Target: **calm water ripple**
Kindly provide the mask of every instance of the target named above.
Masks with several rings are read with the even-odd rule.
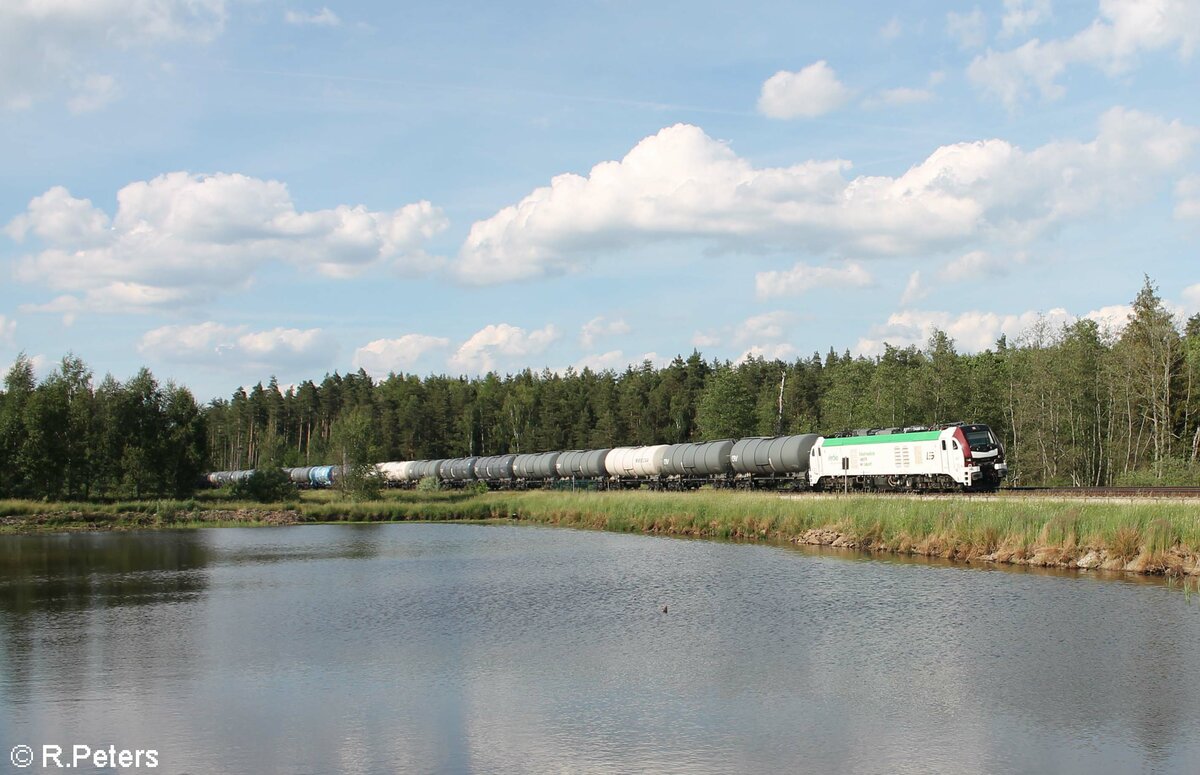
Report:
[[[1200,606],[1161,583],[862,559],[808,551],[531,527],[391,524],[22,536],[0,536],[0,755],[19,744],[157,749],[163,773],[602,772],[1200,772]]]

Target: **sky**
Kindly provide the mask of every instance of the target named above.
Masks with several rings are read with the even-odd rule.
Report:
[[[891,346],[921,345],[939,327],[966,353],[1086,317],[1117,333],[1146,274],[1180,318],[1200,311],[1200,4],[1194,0],[1039,0],[806,3],[606,0],[572,2],[319,3],[261,0],[5,0],[0,15],[0,363],[26,353],[44,377],[67,352],[124,379],[141,367],[190,387],[204,402],[274,376],[283,386],[346,371],[457,374],[656,364],[697,349],[710,359],[797,358],[831,348],[872,357]]]

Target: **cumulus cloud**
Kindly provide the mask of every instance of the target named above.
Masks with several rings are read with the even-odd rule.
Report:
[[[1001,24],[1001,35],[1006,37],[1025,33],[1030,29],[1048,21],[1053,15],[1050,0],[1004,0],[1004,14]]]
[[[295,25],[319,26],[332,27],[340,26],[341,20],[334,12],[327,7],[322,7],[319,11],[309,12],[289,10],[285,13],[285,21],[290,24]]]
[[[927,296],[929,292],[927,288],[922,284],[920,270],[911,273],[901,297],[900,302],[901,306],[907,306],[914,303]]]
[[[166,288],[127,282],[111,282],[102,286],[89,289],[79,296],[64,294],[44,304],[27,304],[20,307],[22,312],[61,314],[65,325],[72,325],[81,313],[90,312],[113,314],[150,313],[173,308],[196,301],[199,295],[180,288]]]
[[[630,333],[632,329],[624,319],[609,320],[602,316],[598,316],[584,324],[581,330],[580,341],[581,346],[589,349],[593,347],[597,339],[609,336],[622,335]]]
[[[0,315],[0,343],[4,343],[10,345],[15,341],[15,333],[17,325],[15,320],[9,320],[5,315]]]
[[[949,36],[956,41],[961,49],[977,48],[983,45],[987,37],[986,19],[981,9],[976,7],[969,13],[950,12],[947,14],[946,29]]]
[[[760,345],[754,345],[745,350],[734,362],[738,364],[754,358],[761,358],[769,361],[773,360],[790,361],[797,358],[799,354],[798,350],[792,345],[788,343],[771,343]]]
[[[577,372],[587,368],[595,372],[602,372],[607,370],[622,371],[629,363],[629,359],[624,356],[623,351],[618,349],[598,354],[591,354],[582,358],[573,365]]]
[[[861,265],[851,262],[842,267],[812,266],[799,261],[790,270],[761,272],[756,274],[756,294],[761,299],[783,296],[797,296],[815,288],[830,287],[864,287],[870,285],[873,280],[871,276]]]
[[[377,339],[357,349],[354,354],[352,363],[355,369],[362,368],[373,377],[384,377],[391,373],[402,373],[408,370],[426,353],[448,347],[451,342],[446,338],[417,334],[408,334],[394,339]]]
[[[1044,314],[1032,311],[1015,315],[973,311],[958,314],[936,311],[906,310],[892,314],[883,325],[873,327],[868,337],[860,338],[855,349],[858,353],[866,355],[882,355],[885,343],[898,347],[906,347],[910,345],[924,346],[934,329],[942,330],[954,339],[958,350],[966,352],[975,352],[987,349],[1003,334],[1011,338],[1018,338],[1042,321],[1054,326],[1072,322],[1076,319],[1062,308],[1055,308]]]
[[[740,363],[752,358],[763,358],[767,360],[792,360],[799,354],[796,349],[790,342],[778,341],[787,338],[789,326],[799,317],[794,313],[787,311],[774,311],[750,317],[735,327],[732,338],[734,342],[747,347],[734,362]]]
[[[29,358],[36,379],[41,379],[48,375],[54,366],[49,357],[44,354],[37,354]]]
[[[873,327],[867,337],[859,339],[856,348],[857,353],[870,356],[883,354],[885,342],[897,347],[924,346],[934,329],[944,331],[954,340],[960,352],[977,352],[990,348],[1002,334],[1011,341],[1028,340],[1035,341],[1081,319],[1093,320],[1103,332],[1118,336],[1128,322],[1133,307],[1126,304],[1104,306],[1078,317],[1062,308],[1054,308],[1047,312],[1029,311],[1017,314],[1001,314],[989,312],[970,311],[957,314],[941,311],[906,310],[892,314],[884,324]],[[1167,307],[1176,313],[1182,308],[1168,302]]]
[[[460,251],[457,269],[464,281],[480,283],[504,282],[579,269],[592,257],[664,239],[705,239],[724,251],[775,247],[837,257],[920,255],[962,249],[988,238],[1009,242],[1028,241],[1060,225],[1108,209],[1123,209],[1153,193],[1190,153],[1200,134],[1194,128],[1116,107],[1101,116],[1098,135],[1092,141],[1056,141],[1028,151],[1000,139],[944,145],[899,176],[847,176],[849,161],[809,161],[789,167],[756,168],[695,126],[677,124],[639,142],[622,160],[599,163],[585,176],[564,173],[520,201],[473,225]],[[776,280],[794,279],[803,290],[805,268],[796,273],[776,273]]]
[[[1101,0],[1098,17],[1085,29],[1068,38],[1044,40],[1033,39],[1012,50],[1002,51],[989,50],[975,59],[968,68],[968,76],[974,84],[1012,108],[1028,97],[1034,88],[1046,100],[1059,98],[1066,91],[1057,81],[1069,66],[1085,65],[1100,69],[1110,75],[1119,75],[1134,69],[1142,53],[1174,49],[1183,58],[1189,57],[1200,41],[1200,4],[1192,0]]]
[[[1200,283],[1186,287],[1181,294],[1184,301],[1184,310],[1185,314],[1193,314],[1200,311]]]
[[[1117,334],[1123,331],[1133,313],[1133,306],[1126,304],[1120,304],[1107,306],[1088,312],[1082,317],[1096,322],[1102,331]],[[1164,306],[1174,314],[1178,313],[1179,307],[1171,302],[1164,302]]]
[[[205,301],[217,292],[249,281],[257,267],[269,261],[281,261],[331,277],[349,277],[381,264],[416,273],[433,261],[423,250],[424,243],[448,224],[442,212],[425,200],[390,212],[370,211],[360,205],[305,212],[296,210],[286,184],[235,174],[194,175],[178,171],[125,186],[117,194],[117,212],[111,217],[88,200],[75,198],[64,187],[55,187],[31,201],[25,213],[12,220],[4,231],[20,243],[32,236],[43,248],[16,261],[16,277],[23,281],[40,283],[67,294],[50,303],[57,309],[108,311],[125,303],[132,312]]]
[[[509,358],[520,358],[539,354],[560,337],[558,329],[552,324],[540,329],[527,332],[522,328],[503,323],[489,325],[477,332],[459,347],[449,361],[450,365],[465,372],[482,373],[496,369],[498,356]]]
[[[170,325],[151,330],[143,335],[138,345],[139,353],[154,360],[237,370],[272,370],[321,368],[332,364],[337,347],[320,328],[304,330],[280,327],[263,331],[250,331],[247,326],[230,326],[210,321],[191,325]]]
[[[691,344],[695,347],[713,347],[721,344],[721,338],[713,334],[701,332],[696,332],[691,339]]]
[[[20,0],[0,3],[0,108],[23,109],[50,95],[65,95],[70,109],[79,112],[100,108],[117,93],[115,78],[100,71],[114,52],[157,47],[184,42],[207,42],[222,31],[227,15],[227,0],[89,0],[85,2]]]
[[[941,275],[950,280],[957,281],[976,279],[986,276],[1003,276],[1007,274],[1011,266],[1015,263],[1019,264],[1025,261],[1024,255],[1020,254],[1013,258],[1008,258],[977,249],[964,254],[958,258],[946,263],[941,270]]]
[[[835,72],[825,60],[820,60],[796,72],[780,70],[763,83],[757,107],[761,113],[772,118],[787,119],[800,117],[811,118],[826,114],[839,108],[850,99],[851,93],[839,80]]]
[[[784,311],[774,311],[750,317],[737,326],[734,336],[735,341],[740,342],[767,339],[779,339],[786,335],[787,328],[796,318],[795,313]]]
[[[1176,203],[1174,214],[1176,218],[1185,219],[1200,219],[1200,175],[1193,175],[1184,178],[1177,182],[1175,189]]]

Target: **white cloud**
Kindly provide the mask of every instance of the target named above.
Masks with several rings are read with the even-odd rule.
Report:
[[[1176,204],[1174,211],[1175,217],[1181,219],[1200,219],[1200,175],[1192,175],[1178,181],[1175,188]]]
[[[1032,311],[1016,315],[974,311],[957,314],[935,311],[907,310],[892,314],[885,324],[873,327],[868,337],[860,339],[855,348],[858,353],[869,356],[883,354],[885,342],[897,347],[906,347],[910,345],[924,346],[935,328],[944,331],[955,340],[956,348],[961,352],[976,352],[990,348],[1002,333],[1012,339],[1019,337],[1044,320],[1052,326],[1073,322],[1076,318],[1059,307],[1044,314]]]
[[[911,345],[924,346],[934,329],[942,330],[955,340],[959,352],[977,352],[990,348],[1002,334],[1011,341],[1032,340],[1053,335],[1062,327],[1083,319],[1095,321],[1103,332],[1118,336],[1127,323],[1133,308],[1126,303],[1102,307],[1077,316],[1059,307],[1046,312],[1028,311],[1018,314],[1004,314],[976,311],[953,314],[948,312],[911,310],[893,313],[883,325],[873,327],[868,336],[859,340],[855,351],[866,356],[883,354],[885,342],[899,348]],[[1166,308],[1178,315],[1184,307],[1165,301]],[[1196,301],[1200,303],[1200,286],[1193,286],[1196,290]],[[1183,292],[1186,299],[1191,292],[1190,288]]]
[[[775,311],[750,317],[737,326],[734,335],[735,341],[742,342],[766,339],[772,340],[781,338],[786,335],[787,326],[794,322],[796,317],[795,313],[784,311]]]
[[[948,12],[947,16],[946,29],[949,36],[955,40],[961,49],[977,48],[983,45],[987,37],[986,19],[981,9],[977,7],[969,13]]]
[[[245,326],[229,326],[212,321],[193,325],[169,325],[152,330],[143,335],[138,345],[139,353],[155,360],[221,368],[229,370],[266,370],[301,369],[325,367],[332,363],[336,354],[336,347],[321,329],[301,330],[281,327],[263,331],[251,331]]]
[[[391,373],[402,373],[409,370],[422,356],[431,351],[446,348],[451,342],[446,338],[417,334],[408,334],[395,339],[381,339],[375,340],[357,349],[354,354],[352,364],[355,369],[362,368],[373,377],[383,377]]]
[[[583,325],[579,340],[582,347],[589,349],[593,347],[597,339],[603,337],[628,334],[632,329],[624,319],[607,320],[604,316],[597,316]]]
[[[873,280],[871,276],[861,265],[851,262],[841,268],[822,266],[811,266],[799,261],[791,269],[783,271],[770,271],[757,273],[755,279],[757,296],[761,299],[782,296],[791,296],[800,295],[812,289],[826,287],[864,287],[870,285]]]
[[[1034,27],[1044,23],[1050,19],[1053,14],[1050,0],[1004,0],[1004,7],[1005,11],[1001,24],[1001,35],[1005,37],[1024,33]]]
[[[901,306],[906,306],[916,302],[928,295],[929,290],[922,285],[920,270],[911,273],[901,297],[900,302]]]
[[[968,76],[978,87],[999,98],[1012,109],[1029,95],[1034,86],[1043,99],[1056,99],[1066,92],[1057,80],[1069,66],[1081,64],[1099,68],[1111,76],[1128,72],[1136,66],[1141,53],[1175,49],[1181,57],[1188,58],[1200,41],[1200,4],[1193,0],[1100,0],[1098,17],[1085,29],[1068,38],[1043,41],[1033,39],[1014,49],[1000,52],[990,50],[976,58],[968,68]]]
[[[623,159],[596,164],[587,177],[565,173],[490,218],[474,223],[460,253],[457,270],[464,281],[482,283],[506,282],[578,269],[593,257],[665,239],[706,239],[723,250],[751,250],[766,246],[837,257],[920,255],[966,248],[984,239],[1023,243],[1065,223],[1107,210],[1121,212],[1152,193],[1188,156],[1200,135],[1195,128],[1117,107],[1101,116],[1098,136],[1092,141],[1057,141],[1028,151],[998,139],[943,146],[899,176],[846,176],[849,161],[808,161],[790,167],[756,168],[695,126],[675,125],[639,142]]]
[[[626,358],[621,350],[614,350],[603,353],[587,355],[574,364],[574,368],[578,371],[588,368],[595,372],[602,372],[607,370],[622,371],[629,363],[629,359]]]
[[[1184,289],[1181,294],[1184,301],[1184,314],[1193,314],[1200,311],[1200,282]]]
[[[635,366],[639,367],[649,360],[653,367],[660,370],[668,366],[674,358],[661,356],[656,351],[650,351],[642,354],[634,363]]]
[[[838,80],[836,73],[825,60],[821,60],[797,72],[779,71],[764,82],[757,107],[761,113],[772,118],[787,119],[800,117],[813,118],[836,110],[849,100],[852,92]]]
[[[80,314],[87,312],[112,314],[149,313],[172,309],[198,300],[201,295],[178,288],[166,288],[127,282],[111,282],[100,287],[86,290],[81,296],[61,295],[46,304],[27,304],[20,307],[21,312],[62,314],[64,325],[72,325]]]
[[[341,20],[334,12],[327,7],[323,7],[318,11],[308,12],[289,10],[285,13],[285,22],[294,25],[304,25],[333,27],[340,26]]]
[[[66,94],[71,111],[81,112],[102,107],[116,92],[115,78],[97,71],[116,52],[157,47],[182,42],[207,42],[222,31],[227,15],[226,0],[11,0],[0,4],[0,108],[23,109],[52,95]]]
[[[453,367],[468,372],[484,373],[497,368],[497,355],[517,358],[540,354],[552,343],[560,337],[558,329],[552,324],[540,329],[528,332],[521,328],[502,323],[489,325],[477,332],[461,345],[448,362]]]
[[[1101,330],[1116,334],[1120,333],[1126,326],[1133,311],[1132,306],[1127,304],[1120,304],[1107,306],[1086,313],[1083,318],[1095,321],[1099,326]],[[1175,305],[1169,304],[1163,305],[1172,310]]]
[[[958,258],[946,263],[941,270],[941,275],[950,280],[955,281],[978,279],[984,276],[1002,276],[1007,274],[1009,269],[1013,263],[1024,263],[1024,256],[1019,256],[1014,259],[1009,259],[980,250],[976,250],[964,254]]]
[[[935,97],[934,93],[928,89],[904,87],[884,90],[864,101],[863,106],[869,108],[873,108],[886,106],[895,107],[931,102]]]
[[[22,257],[16,264],[16,278],[69,293],[51,302],[52,307],[80,311],[140,311],[206,301],[219,291],[239,286],[231,278],[248,283],[257,267],[269,261],[281,261],[331,277],[348,277],[381,265],[414,272],[429,268],[433,260],[423,250],[424,243],[448,223],[440,210],[424,200],[389,213],[369,211],[364,207],[341,205],[333,209],[297,212],[285,183],[232,174],[196,175],[177,172],[127,185],[117,193],[117,210],[113,218],[87,200],[74,198],[65,188],[55,187],[30,202],[26,212],[12,220],[4,231],[18,242],[32,236],[42,243],[42,250]]]
[[[714,347],[721,345],[721,340],[718,336],[702,332],[696,332],[691,339],[691,344],[695,347]]]
[[[54,367],[49,357],[44,354],[37,354],[29,358],[36,379],[41,379],[47,376]]]
[[[15,333],[17,325],[16,321],[8,319],[5,315],[0,315],[0,342],[11,345],[15,340]]]
[[[885,40],[894,40],[900,37],[903,33],[903,26],[898,17],[894,16],[878,31],[879,36]]]
[[[753,358],[761,358],[769,361],[773,360],[790,361],[796,359],[799,353],[795,347],[788,343],[769,343],[771,344],[755,345],[750,347],[746,350],[736,359],[734,363],[739,364]]]

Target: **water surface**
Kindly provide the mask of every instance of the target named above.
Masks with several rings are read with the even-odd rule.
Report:
[[[19,536],[0,536],[0,754],[19,744],[157,749],[162,773],[557,772],[1171,772],[1200,771],[1200,606],[1164,585],[1092,577],[847,558],[820,552],[521,526],[387,524]]]

